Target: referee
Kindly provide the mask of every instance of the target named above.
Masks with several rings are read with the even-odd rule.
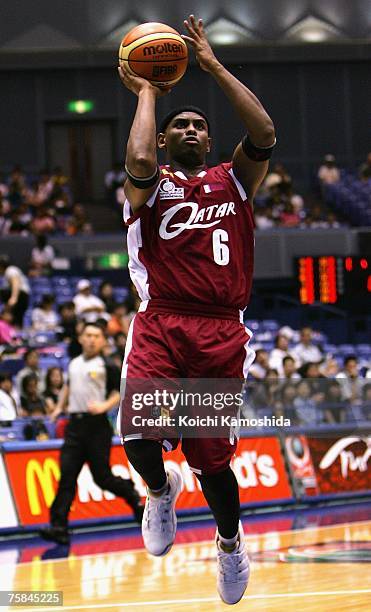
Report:
[[[139,496],[131,480],[112,475],[109,463],[112,433],[112,429],[106,414],[112,408],[119,403],[120,370],[115,366],[107,363],[101,354],[106,342],[105,332],[99,324],[86,323],[79,339],[83,353],[70,362],[68,373],[68,384],[63,387],[56,409],[51,415],[53,419],[57,417],[68,403],[69,422],[66,429],[65,439],[60,456],[61,477],[56,496],[50,510],[51,525],[40,531],[40,535],[46,539],[55,541],[61,544],[69,544],[69,534],[67,528],[69,510],[75,495],[78,476],[85,462],[88,463],[95,482],[101,489],[109,491],[125,500],[131,507],[136,520],[141,523],[143,511]]]

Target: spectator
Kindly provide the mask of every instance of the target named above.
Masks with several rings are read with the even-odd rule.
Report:
[[[48,245],[47,237],[44,235],[40,235],[36,237],[36,246],[32,249],[31,256],[31,265],[41,274],[47,275],[46,274],[50,273],[53,261],[55,256],[55,252],[52,246]]]
[[[274,413],[276,417],[282,416],[286,418],[292,418],[293,412],[293,403],[296,396],[296,387],[295,383],[290,381],[286,382],[280,387],[279,392],[276,397],[277,401],[275,403]]]
[[[124,333],[124,318],[127,313],[127,309],[124,303],[119,303],[114,306],[113,311],[111,317],[108,322],[107,330],[108,336],[114,336],[120,332]]]
[[[7,256],[0,256],[0,277],[3,277],[5,289],[2,289],[0,293],[2,301],[12,309],[13,318],[15,326],[22,328],[24,315],[29,303],[30,286],[26,277],[18,266],[11,265]]]
[[[323,359],[323,355],[318,347],[314,345],[312,341],[313,333],[311,328],[307,326],[300,329],[300,342],[293,348],[291,352],[297,362],[299,366],[309,362],[314,363],[320,363]]]
[[[80,341],[80,336],[84,328],[85,324],[84,319],[77,321],[75,328],[75,334],[72,338],[69,344],[68,349],[68,355],[72,358],[76,357],[81,354],[82,348]]]
[[[31,348],[26,351],[24,357],[25,367],[20,370],[17,374],[16,379],[16,388],[20,394],[22,390],[22,385],[23,379],[27,376],[31,374],[35,376],[38,382],[38,388],[39,392],[42,392],[44,387],[44,378],[45,380],[44,372],[40,369],[39,364],[39,355],[36,349]]]
[[[28,228],[29,227],[32,220],[32,215],[26,203],[22,202],[18,207],[17,210],[19,220],[22,225]]]
[[[284,406],[291,407],[296,396],[296,386],[295,382],[287,381],[280,388],[280,394],[281,400]]]
[[[49,199],[51,195],[53,188],[53,182],[47,170],[43,169],[40,172],[38,183],[37,196],[40,204],[45,204]]]
[[[130,325],[134,317],[138,310],[141,301],[137,293],[131,292],[125,300],[124,299],[124,304],[126,308],[126,313],[123,318],[123,330],[127,337],[129,331]]]
[[[112,190],[116,189],[118,185],[120,185],[126,176],[124,171],[122,162],[116,162],[110,170],[106,172],[104,182],[105,180],[105,185],[108,190]]]
[[[292,189],[291,191],[290,198],[290,203],[293,207],[294,212],[299,216],[299,221],[304,215],[304,200],[302,196],[297,193],[292,193]]]
[[[80,233],[85,234],[92,234],[92,226],[88,221],[84,207],[80,204],[74,204],[72,211],[73,214],[67,223],[66,232],[69,235],[75,235]]]
[[[368,383],[364,385],[363,390],[363,417],[366,421],[370,421],[371,417],[371,383]]]
[[[120,213],[122,216],[122,210],[126,200],[125,188],[124,187],[125,183],[125,179],[116,190],[115,195],[115,204],[119,205],[120,206],[116,207],[116,211]]]
[[[51,196],[50,203],[54,210],[59,214],[65,214],[71,210],[71,204],[68,192],[61,187],[55,185]]]
[[[116,303],[113,292],[113,287],[111,283],[107,281],[103,281],[99,288],[98,296],[104,303],[106,307],[106,311],[109,313],[112,313]]]
[[[310,225],[309,225],[311,229],[326,229],[326,221],[323,209],[319,203],[315,203],[312,207],[310,213]]]
[[[312,391],[310,384],[307,380],[302,380],[297,385],[295,390],[296,396],[293,400],[293,404],[295,409],[297,424],[302,425],[312,425],[316,424],[322,420],[319,416],[316,403],[311,395]]]
[[[327,154],[324,158],[320,167],[317,175],[321,185],[325,185],[332,184],[339,182],[340,178],[340,171],[336,164],[336,160],[333,154]]]
[[[104,180],[106,189],[107,197],[111,205],[114,206],[116,203],[116,191],[123,183],[126,177],[126,175],[123,168],[123,164],[120,162],[116,162],[110,170],[106,172]]]
[[[8,186],[6,182],[6,178],[4,177],[3,173],[0,173],[0,194],[5,198],[6,198],[9,192],[9,190]]]
[[[68,182],[68,178],[65,174],[64,176],[63,170],[61,166],[57,166],[53,169],[53,173],[51,179],[51,180],[53,184],[53,190],[54,192],[56,186],[61,187],[65,186]]]
[[[24,201],[26,205],[31,206],[34,210],[42,204],[38,194],[38,181],[32,181],[29,187],[25,187],[23,191],[23,195]]]
[[[359,177],[361,181],[368,181],[371,177],[371,152],[369,152],[367,156],[366,160],[361,166],[359,170]]]
[[[122,332],[118,332],[114,337],[115,345],[117,353],[118,353],[123,361],[125,353],[127,338],[126,334]]]
[[[360,402],[362,395],[362,388],[364,384],[364,380],[360,377],[357,359],[355,355],[349,355],[344,358],[343,370],[338,373],[336,377],[340,384],[342,391],[342,399],[349,401],[351,404]]]
[[[59,395],[64,383],[63,370],[59,367],[52,367],[47,370],[45,381],[45,390],[43,394],[43,397],[45,401],[47,413],[50,414],[55,411],[57,407]]]
[[[291,185],[292,181],[291,177],[284,166],[281,162],[277,162],[273,167],[273,171],[269,172],[264,182],[264,188],[270,190],[277,187],[281,187],[283,184],[287,184]]]
[[[34,416],[46,416],[46,405],[45,401],[38,390],[38,378],[33,374],[28,374],[22,379],[21,398],[20,402],[21,406],[21,416],[25,417]]]
[[[327,215],[325,223],[325,227],[337,229],[341,227],[341,225],[337,219],[337,218],[334,212],[330,211],[327,214]]]
[[[12,324],[13,322],[13,316],[11,307],[7,306],[4,306],[2,311],[0,315],[0,344],[11,344],[14,340],[17,334],[16,330]]]
[[[10,226],[11,228],[11,222],[8,217],[7,214],[6,206],[4,202],[2,194],[0,194],[0,238],[9,234]]]
[[[110,361],[113,365],[117,367],[121,370],[123,360],[119,352],[113,352],[110,356]]]
[[[300,379],[300,375],[297,372],[296,364],[295,359],[290,355],[288,355],[283,358],[282,363],[283,371],[283,375],[285,379],[293,380],[297,380]]]
[[[300,222],[300,216],[295,212],[293,204],[291,202],[287,202],[285,205],[283,210],[280,215],[280,225],[283,227],[297,227]]]
[[[39,235],[51,233],[55,232],[57,225],[55,219],[50,210],[45,205],[41,205],[36,211],[36,214],[34,218],[31,223],[31,229],[34,234]]]
[[[294,193],[293,188],[291,183],[282,182],[279,188],[278,194],[280,201],[281,208],[291,204],[292,208],[293,209],[289,209],[290,214],[296,214],[300,221],[300,216],[304,208],[304,200],[302,196],[297,193]]]
[[[320,408],[323,415],[323,421],[329,424],[342,423],[346,421],[346,405],[342,398],[342,390],[338,381],[334,380],[331,380],[327,382],[326,381],[325,390],[326,388],[324,401],[320,404]]]
[[[280,383],[277,370],[273,369],[268,369],[263,380],[261,380],[254,384],[251,390],[251,403],[254,409],[261,414],[263,409],[264,413],[268,408],[268,415],[273,413],[271,409],[275,406],[280,386]]]
[[[259,380],[264,379],[268,371],[269,367],[269,354],[264,348],[260,348],[255,350],[255,360],[250,368],[249,373],[253,378]]]
[[[276,369],[278,372],[280,377],[283,377],[284,374],[283,369],[283,360],[289,353],[289,343],[292,339],[294,335],[293,330],[287,326],[283,326],[278,332],[275,342],[275,347],[272,351],[270,355],[269,361],[269,365],[270,369]]]
[[[273,216],[273,209],[271,206],[267,206],[256,210],[255,215],[255,221],[257,229],[263,230],[272,228],[276,226],[276,221]]]
[[[26,185],[25,180],[25,176],[22,169],[20,165],[16,165],[11,172],[8,184],[9,188],[8,197],[9,195],[9,200],[14,207],[18,206],[22,200],[22,193]]]
[[[17,402],[15,398],[12,393],[12,379],[9,373],[4,372],[0,372],[0,426],[8,426],[13,420],[17,418]]]
[[[299,372],[300,375],[307,380],[311,388],[312,399],[318,403],[324,400],[325,384],[326,379],[321,373],[319,368],[319,364],[309,362],[300,367]]]
[[[94,322],[106,312],[106,308],[104,302],[96,296],[92,294],[90,281],[86,279],[81,279],[77,285],[77,293],[73,299],[77,317],[83,319],[88,322]]]
[[[9,230],[9,234],[28,236],[30,232],[29,231],[29,224],[24,224],[21,220],[21,216],[18,209],[11,211],[10,219],[11,223]]]
[[[39,305],[32,310],[32,327],[34,331],[50,331],[55,330],[58,323],[58,318],[53,308],[54,307],[55,299],[53,295],[49,294],[44,294]]]
[[[60,320],[59,319],[58,332],[57,336],[59,340],[68,342],[75,337],[76,333],[76,325],[77,321],[74,302],[70,301],[69,302],[65,302],[59,305],[58,311]]]
[[[328,355],[326,361],[321,363],[320,370],[320,374],[327,378],[335,378],[339,371],[339,365],[336,359],[331,356],[333,355]]]

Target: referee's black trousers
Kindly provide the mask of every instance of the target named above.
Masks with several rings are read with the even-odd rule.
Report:
[[[131,480],[122,478],[113,474],[109,464],[112,436],[112,429],[106,415],[85,415],[72,416],[66,428],[65,439],[60,458],[61,477],[56,496],[50,510],[51,525],[56,526],[66,527],[71,504],[74,498],[78,476],[85,462],[88,463],[95,483],[104,490],[110,491],[115,495],[124,499],[134,509],[141,500]]]

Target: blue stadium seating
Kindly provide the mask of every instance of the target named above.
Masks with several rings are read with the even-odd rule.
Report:
[[[342,171],[341,176],[341,180],[335,184],[325,186],[324,192],[326,204],[330,206],[334,211],[342,216],[346,214],[354,226],[366,226],[371,224],[371,180],[367,181],[361,181],[353,174]]]

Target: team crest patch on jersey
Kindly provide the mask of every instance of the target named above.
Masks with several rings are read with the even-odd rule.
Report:
[[[160,185],[159,195],[161,200],[174,199],[184,199],[184,188],[179,188],[171,181],[167,178],[161,180]]]

